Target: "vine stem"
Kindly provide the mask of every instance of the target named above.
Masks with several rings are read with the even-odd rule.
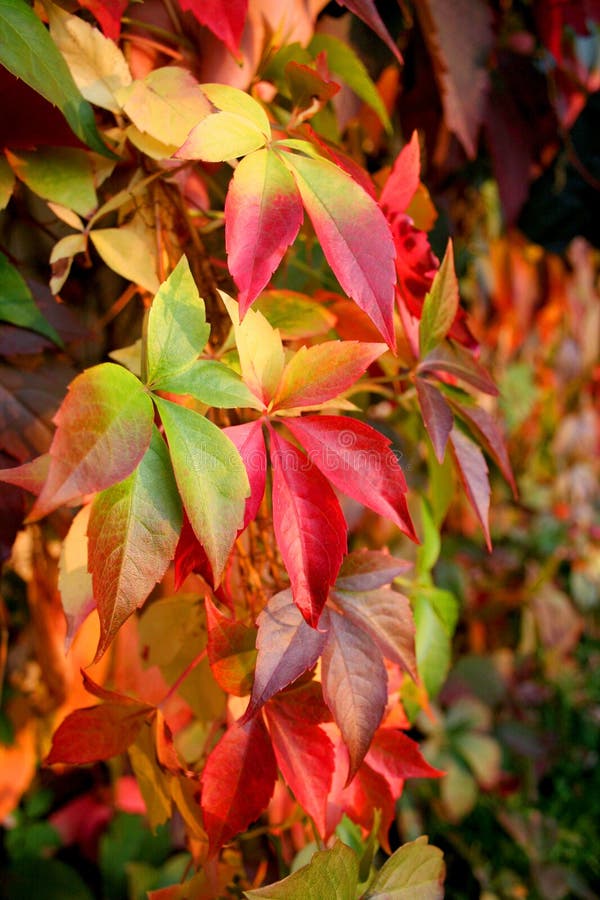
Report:
[[[200,664],[207,655],[207,648],[206,648],[189,663],[171,686],[163,698],[158,705],[158,708],[162,710],[167,701],[171,698],[190,673]]]

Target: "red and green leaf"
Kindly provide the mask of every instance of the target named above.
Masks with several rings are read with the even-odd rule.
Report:
[[[264,496],[266,479],[267,457],[261,420],[223,428],[223,433],[230,439],[237,449],[245,466],[250,486],[250,495],[246,501],[243,528],[255,519]]]
[[[438,376],[446,374],[459,379],[477,389],[493,396],[498,396],[498,389],[485,368],[474,359],[471,353],[455,343],[444,342],[435,347],[420,362],[417,368],[418,374],[437,374]]]
[[[484,408],[477,406],[469,406],[455,402],[451,397],[450,402],[460,417],[469,425],[498,466],[501,472],[511,488],[515,497],[517,496],[517,488],[508,453],[505,438],[499,423]]]
[[[344,291],[369,315],[390,347],[395,348],[395,337],[393,316],[395,273],[394,261],[395,253],[392,237],[384,216],[374,200],[348,175],[333,163],[324,159],[286,153],[281,157],[292,172],[326,258]]]
[[[337,397],[352,386],[366,370],[371,363],[387,350],[386,345],[382,343],[362,343],[355,341],[329,341],[309,347],[303,346],[294,355],[285,367],[272,404],[273,410],[315,406]]]
[[[257,653],[255,645],[256,637],[256,628],[250,627],[241,622],[233,620],[222,614],[207,596],[205,599],[208,635],[207,652],[211,670],[217,682],[223,690],[236,696],[245,696],[251,692]]]
[[[407,486],[400,464],[390,447],[390,440],[371,427],[355,419],[347,417],[310,415],[286,420],[286,426],[307,451],[311,462],[341,491],[369,508],[391,520],[412,540],[417,540],[405,497]]]
[[[421,356],[425,356],[444,339],[450,330],[458,312],[459,304],[459,293],[458,282],[454,268],[453,243],[449,241],[447,249],[440,267],[436,273],[429,291],[425,297],[421,314],[419,329],[419,343]]]
[[[405,213],[419,186],[420,172],[420,145],[417,131],[414,131],[409,142],[403,148],[397,157],[380,196],[380,204],[388,218]]]
[[[88,568],[92,575],[94,597],[99,614],[101,631],[96,658],[103,654],[126,619],[142,605],[157,582],[161,580],[175,552],[182,523],[181,505],[167,449],[163,440],[155,428],[149,448],[137,467],[127,478],[98,494],[93,503],[88,528]]]
[[[337,499],[327,480],[301,451],[270,428],[272,473],[273,481],[272,493],[273,521],[276,540],[290,578],[294,600],[308,624],[316,628],[330,588],[335,582],[346,548],[346,523]]]
[[[221,846],[242,831],[264,811],[272,795],[277,774],[277,766],[270,739],[261,718],[256,716],[243,724],[233,723],[209,755],[201,779],[202,790],[201,801],[204,824],[209,840],[210,854],[216,854]]]
[[[71,383],[68,394],[55,417],[57,428],[50,449],[51,460],[47,479],[30,515],[32,521],[41,518],[65,503],[81,495],[102,490],[127,477],[140,462],[149,445],[152,432],[153,416],[152,404],[142,385],[130,372],[112,363],[106,363],[84,371]]]
[[[240,319],[266,285],[281,261],[286,250],[295,240],[303,220],[302,202],[293,178],[276,153],[266,149],[260,149],[244,158],[237,167],[229,187],[225,207],[225,228],[228,265],[239,291]]]

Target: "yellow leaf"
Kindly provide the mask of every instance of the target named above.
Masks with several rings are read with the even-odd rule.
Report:
[[[113,271],[130,281],[139,285],[152,293],[157,293],[159,286],[159,280],[156,273],[156,252],[150,229],[144,231],[134,222],[117,228],[97,229],[90,233],[91,240],[102,259]]]

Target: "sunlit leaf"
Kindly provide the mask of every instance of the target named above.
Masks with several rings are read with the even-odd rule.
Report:
[[[369,900],[442,900],[444,893],[443,883],[445,874],[445,869],[442,852],[436,847],[429,845],[427,836],[423,836],[412,842],[405,844],[395,851],[378,872],[364,899]]]
[[[282,153],[282,159],[294,175],[305,207],[310,217],[324,253],[343,290],[370,316],[390,347],[395,347],[393,318],[395,271],[394,263],[395,251],[390,231],[384,216],[375,202],[352,178],[331,162],[298,154]]]
[[[240,292],[238,298],[241,318],[260,292],[267,284],[272,274],[279,264],[286,250],[296,237],[303,219],[302,203],[292,175],[272,150],[261,149],[245,157],[237,167],[229,187],[225,207],[225,230],[229,269]]]
[[[272,500],[275,537],[291,581],[294,600],[309,625],[316,628],[329,590],[335,581],[346,547],[346,523],[337,499],[326,479],[302,452],[271,429],[270,433],[273,480]]]
[[[54,733],[51,751],[44,761],[47,766],[57,763],[70,764],[84,764],[106,760],[125,751],[136,738],[146,719],[153,711],[152,707],[123,696],[119,701],[109,701],[96,706],[79,709],[69,714]]]
[[[181,527],[181,505],[165,443],[155,429],[150,445],[136,469],[124,480],[99,493],[93,502],[88,531],[89,541],[89,569],[92,575],[94,595],[100,619],[101,632],[96,657],[102,655],[123,623],[145,600],[156,583],[161,580],[174,554]]]
[[[206,405],[221,408],[247,408],[263,410],[264,405],[252,392],[236,372],[220,361],[203,359],[193,363],[191,367],[177,375],[161,378],[159,384],[155,384],[153,388],[171,393],[190,395]]]
[[[316,852],[308,864],[284,879],[271,885],[245,892],[247,898],[273,898],[273,900],[344,900],[355,900],[358,881],[358,858],[352,849],[338,840],[332,849]]]
[[[50,449],[51,461],[47,481],[30,515],[32,521],[42,517],[70,500],[85,494],[102,490],[127,477],[139,463],[148,448],[152,432],[153,411],[151,401],[138,380],[124,368],[111,363],[106,363],[86,370],[71,383],[68,394],[55,417],[57,428]]]
[[[138,228],[129,224],[119,227],[111,228],[95,229],[90,232],[90,237],[94,246],[105,263],[115,272],[128,280],[138,284],[155,295],[159,288],[159,283],[156,271],[156,258],[154,250],[150,246],[145,234]]]
[[[264,146],[271,136],[270,124],[267,116],[260,104],[245,92],[225,84],[202,84],[202,91],[218,111],[206,117],[193,128],[184,144],[175,155],[184,159],[201,159],[208,162],[218,162],[246,155]]]
[[[255,645],[256,637],[256,629],[223,615],[207,596],[205,600],[206,606],[208,637],[207,651],[212,672],[219,685],[228,693],[237,696],[245,696],[251,691],[257,654]]]
[[[458,310],[459,300],[458,282],[454,268],[454,260],[452,243],[450,240],[441,265],[435,275],[431,288],[424,299],[419,328],[419,342],[421,356],[425,356],[446,337],[454,321]]]
[[[177,485],[193,529],[206,551],[216,582],[220,580],[238,530],[243,526],[245,499],[249,494],[249,483],[244,465],[234,444],[221,430],[206,418],[191,410],[166,400],[155,398],[156,403],[167,438]]]
[[[410,140],[397,156],[380,196],[380,204],[388,217],[405,213],[419,186],[420,170],[420,148],[418,134],[415,129]]]
[[[334,327],[337,317],[322,304],[305,295],[295,291],[283,290],[270,290],[262,293],[254,305],[255,310],[262,313],[274,329],[278,329],[283,340],[291,340],[312,337],[324,334]]]
[[[4,156],[0,156],[0,210],[5,209],[8,204],[13,192],[15,184],[15,175],[8,162]]]

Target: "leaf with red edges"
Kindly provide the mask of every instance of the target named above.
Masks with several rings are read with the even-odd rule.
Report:
[[[414,382],[424,423],[432,443],[436,457],[441,464],[443,460],[449,435],[452,429],[454,420],[450,406],[440,391],[423,378],[416,377]]]
[[[279,386],[273,399],[273,410],[315,406],[338,396],[352,386],[366,370],[371,363],[388,349],[384,343],[362,343],[355,341],[329,341],[309,347],[302,346],[294,355],[284,369]]]
[[[344,6],[358,17],[364,21],[366,25],[374,31],[386,45],[396,58],[401,65],[403,61],[401,54],[397,46],[390,35],[377,10],[374,0],[338,0],[339,5]]]
[[[409,571],[412,567],[412,563],[393,557],[387,552],[362,549],[351,553],[346,556],[336,580],[335,589],[342,591],[366,591],[381,587],[388,584],[396,577]]]
[[[250,495],[246,501],[243,526],[241,530],[245,529],[249,522],[255,519],[264,495],[266,478],[267,457],[261,422],[257,419],[256,421],[224,428],[223,431],[235,446],[239,453],[245,466],[250,486]]]
[[[367,753],[372,738],[382,719],[387,700],[387,674],[382,657],[376,645],[366,632],[354,625],[348,618],[330,609],[326,644],[322,656],[322,679],[323,695],[341,732],[349,753],[350,761],[348,781],[352,779]]]
[[[100,637],[96,658],[103,654],[125,620],[143,604],[156,583],[162,579],[176,549],[182,522],[182,509],[166,445],[155,428],[149,448],[137,467],[126,479],[99,493],[93,502],[88,528],[88,568],[92,576],[93,591],[100,620]]]
[[[312,817],[320,834],[324,836],[326,829],[325,823],[327,799],[331,784],[334,762],[333,744],[323,729],[317,725],[312,725],[305,722],[301,715],[290,714],[283,699],[266,704],[265,711],[277,764],[287,784],[304,810]]]
[[[65,503],[81,495],[105,489],[127,477],[137,466],[149,446],[153,424],[152,402],[137,378],[125,369],[112,363],[106,363],[86,370],[71,383],[68,394],[55,417],[57,428],[50,449],[51,460],[47,479],[29,517],[31,521],[41,518]]]
[[[395,249],[388,223],[376,202],[345,172],[328,160],[282,152],[282,159],[292,172],[326,258],[344,291],[369,315],[391,348],[395,347],[394,319]]]
[[[270,739],[261,718],[252,718],[243,725],[233,723],[209,755],[201,777],[202,792],[201,797],[204,825],[208,836],[211,856],[217,853],[223,844],[242,831],[263,812],[269,801],[273,791],[277,774],[276,762]]]
[[[301,451],[270,428],[273,485],[272,490],[273,521],[276,540],[291,581],[294,600],[308,624],[316,629],[331,585],[335,582],[346,548],[346,523],[337,499],[326,479]]]
[[[286,426],[307,451],[310,459],[339,490],[395,523],[411,540],[418,542],[405,497],[407,487],[403,472],[390,446],[390,440],[371,427],[355,419],[347,417],[310,415],[286,420]]]
[[[388,218],[398,214],[404,214],[407,209],[419,186],[420,172],[420,148],[417,130],[414,130],[410,141],[403,148],[397,157],[380,196],[380,205]]]
[[[229,270],[239,290],[240,319],[266,285],[287,249],[295,240],[303,219],[302,203],[294,179],[277,154],[267,149],[260,149],[241,160],[230,183],[225,205],[225,231]]]
[[[181,10],[192,12],[200,24],[210,29],[217,38],[223,42],[234,57],[239,55],[240,43],[247,13],[248,0],[179,0]]]
[[[75,764],[85,764],[106,760],[123,752],[133,743],[147,718],[153,712],[153,707],[132,701],[128,703],[107,702],[99,705],[77,710],[68,715],[53,735],[51,750],[45,761],[46,766],[56,763]]]
[[[483,528],[487,547],[491,552],[491,539],[489,529],[490,486],[486,461],[480,448],[454,426],[450,435],[450,440],[457,468],[468,498]]]
[[[310,627],[306,623],[294,601],[290,590],[286,590],[272,596],[258,618],[258,635],[256,646],[258,652],[251,701],[244,715],[243,720],[255,714],[266,701],[293,682],[315,664],[323,649],[326,637],[325,632]]]
[[[415,654],[415,625],[409,600],[403,595],[388,588],[381,588],[362,592],[340,591],[336,589],[331,596],[350,620],[369,635],[385,657],[401,666],[416,681],[418,676]]]
[[[396,729],[381,728],[377,730],[365,759],[366,763],[385,778],[396,798],[401,794],[404,780],[408,778],[438,778],[443,776],[444,772],[433,767],[425,760],[417,743],[409,738],[402,732]]]
[[[46,453],[20,465],[5,469],[0,469],[0,481],[12,485],[20,487],[27,491],[36,495],[40,494],[48,475],[51,459],[50,454]]]
[[[228,693],[237,696],[244,696],[251,692],[257,653],[256,646],[256,629],[224,616],[207,596],[205,599],[208,635],[207,653],[212,672],[219,686]]]
[[[485,448],[497,464],[504,477],[510,485],[515,497],[517,496],[517,488],[503,433],[499,423],[483,408],[474,406],[468,406],[454,402],[451,397],[450,403],[462,419],[469,425],[479,438]]]

